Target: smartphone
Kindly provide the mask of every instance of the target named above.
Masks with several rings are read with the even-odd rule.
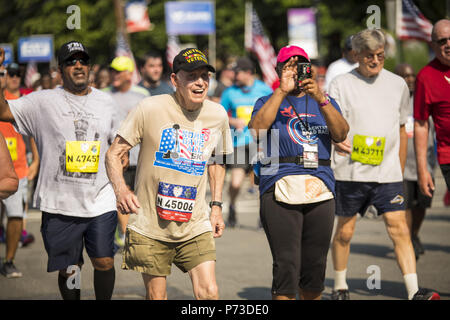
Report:
[[[302,81],[309,78],[312,78],[311,67],[311,63],[303,63],[303,62],[297,64],[297,73],[298,77],[297,88],[300,89]]]

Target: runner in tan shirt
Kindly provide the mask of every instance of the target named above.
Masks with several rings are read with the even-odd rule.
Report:
[[[131,112],[123,123],[114,142],[107,154],[107,171],[117,198],[117,208],[123,213],[136,213],[131,216],[127,228],[122,268],[135,270],[142,273],[148,299],[167,299],[166,278],[170,273],[172,263],[189,274],[192,280],[195,297],[199,299],[218,299],[218,292],[215,276],[215,247],[214,238],[221,236],[225,226],[223,221],[221,203],[225,169],[223,165],[211,161],[211,155],[221,156],[232,152],[231,136],[229,130],[228,117],[222,106],[206,99],[209,81],[209,72],[215,72],[202,52],[196,49],[185,49],[174,58],[171,80],[176,89],[175,94],[166,94],[146,98]],[[137,144],[141,145],[138,161],[134,194],[128,189],[123,178],[122,159]],[[208,172],[212,197],[210,214],[205,200],[207,177]]]

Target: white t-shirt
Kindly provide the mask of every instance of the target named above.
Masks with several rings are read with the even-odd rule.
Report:
[[[333,62],[328,66],[327,71],[325,77],[325,90],[328,91],[331,81],[337,76],[349,72],[360,65],[357,63],[351,64],[347,59],[343,58],[340,59]]]
[[[348,73],[338,76],[331,82],[329,94],[337,101],[350,128],[348,135],[349,141],[353,144],[354,135],[381,137],[385,138],[385,143],[383,159],[380,165],[372,165],[350,160],[350,155],[342,156],[333,150],[332,157],[332,166],[336,180],[344,181],[373,182],[383,183],[398,182],[403,180],[399,156],[400,138],[400,126],[406,123],[409,110],[410,97],[408,88],[404,79],[384,69],[376,76],[372,78],[366,78],[359,74],[355,69]]]
[[[94,88],[88,95],[84,96],[73,95],[60,87],[54,89],[35,92],[15,100],[8,101],[12,113],[15,119],[15,126],[20,134],[31,136],[35,139],[40,157],[40,168],[38,181],[34,196],[34,205],[42,211],[70,216],[85,217],[94,217],[116,209],[116,199],[105,170],[105,154],[113,140],[118,126],[116,113],[119,109],[110,96]],[[73,172],[68,172],[66,165],[66,141],[100,141],[100,148],[97,173]]]

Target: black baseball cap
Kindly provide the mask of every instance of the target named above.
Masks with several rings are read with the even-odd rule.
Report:
[[[206,57],[204,53],[197,49],[193,48],[188,48],[179,52],[177,56],[173,59],[173,72],[176,73],[181,70],[187,71],[189,72],[202,67],[207,67],[210,72],[216,73],[215,68],[209,64]]]
[[[73,55],[80,52],[84,54],[85,57],[88,61],[90,57],[87,50],[84,46],[84,45],[77,41],[71,41],[62,45],[58,53],[58,61],[59,65],[61,65],[69,58]]]

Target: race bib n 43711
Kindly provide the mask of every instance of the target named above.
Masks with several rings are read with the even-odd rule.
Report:
[[[385,141],[386,139],[383,137],[370,136],[360,135],[354,135],[353,140],[353,145],[352,149],[351,158],[353,161],[357,161],[366,164],[373,165],[377,165],[381,164],[384,155]]]
[[[94,173],[98,172],[99,159],[100,153],[100,141],[66,141],[66,171],[72,172]]]

